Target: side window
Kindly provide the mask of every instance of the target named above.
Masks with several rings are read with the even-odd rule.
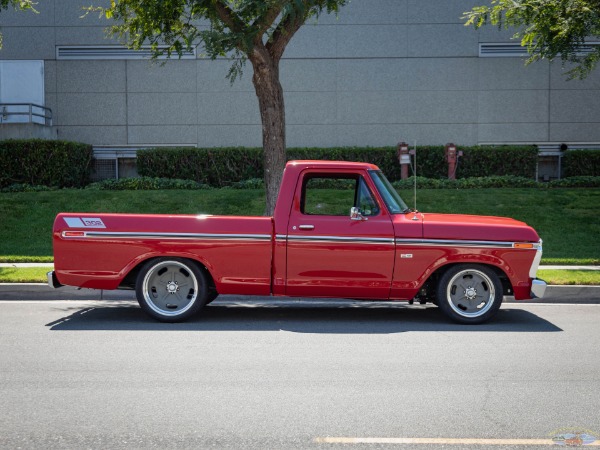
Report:
[[[360,209],[362,216],[374,216],[379,214],[380,210],[367,185],[363,178],[361,177],[358,184],[357,198],[357,202],[356,206]]]
[[[303,187],[302,198],[302,214],[312,215],[349,216],[351,207],[356,206],[360,208],[361,212],[364,216],[373,216],[379,214],[379,208],[363,178],[357,175],[347,177],[339,177],[327,176],[311,177],[306,180]]]

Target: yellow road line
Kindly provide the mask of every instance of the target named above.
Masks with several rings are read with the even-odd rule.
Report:
[[[422,444],[455,445],[531,445],[542,446],[555,445],[558,443],[550,439],[488,439],[466,438],[408,438],[346,437],[316,437],[313,442],[320,443],[351,444],[413,444],[411,445]],[[584,447],[593,446],[600,446],[600,440],[586,445]]]

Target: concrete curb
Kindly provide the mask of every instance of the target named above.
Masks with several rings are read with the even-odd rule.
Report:
[[[45,284],[37,283],[9,283],[0,285],[0,301],[46,301],[69,300],[75,301],[80,300],[108,300],[119,301],[130,300],[135,301],[135,292],[131,290],[121,290],[107,291],[88,289],[80,289],[66,286],[58,289],[53,289]],[[529,303],[584,304],[600,304],[600,286],[547,286],[544,299],[528,300],[524,302],[516,301],[509,296],[504,300],[508,303]],[[278,302],[282,300],[271,297],[223,296],[222,300],[233,300],[237,301],[254,300]],[[327,299],[332,302],[336,300]]]

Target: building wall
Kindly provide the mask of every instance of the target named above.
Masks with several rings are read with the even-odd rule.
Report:
[[[325,16],[303,27],[292,40],[281,63],[281,77],[285,93],[288,146],[369,146],[392,145],[401,140],[423,144],[442,144],[451,141],[460,144],[527,142],[538,143],[600,142],[600,69],[584,81],[565,81],[560,65],[541,62],[524,67],[522,58],[479,58],[479,42],[509,42],[511,33],[490,27],[479,30],[464,27],[461,14],[482,0],[354,0],[336,16]],[[23,59],[45,60],[45,104],[52,109],[59,139],[82,141],[98,146],[190,145],[208,147],[231,146],[260,146],[262,141],[258,104],[251,81],[251,66],[247,66],[243,78],[231,85],[225,77],[231,62],[205,60],[199,51],[196,60],[171,60],[161,67],[144,60],[117,60],[73,61],[57,60],[55,47],[66,45],[108,45],[103,28],[109,23],[93,14],[81,19],[83,0],[45,0],[37,5],[40,13],[2,11],[0,18],[5,47],[0,51],[0,60]]]

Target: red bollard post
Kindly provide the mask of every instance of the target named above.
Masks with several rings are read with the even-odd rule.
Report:
[[[445,154],[448,165],[448,179],[454,180],[456,178],[456,174],[457,156],[458,158],[456,146],[452,143],[448,143],[445,147]]]

